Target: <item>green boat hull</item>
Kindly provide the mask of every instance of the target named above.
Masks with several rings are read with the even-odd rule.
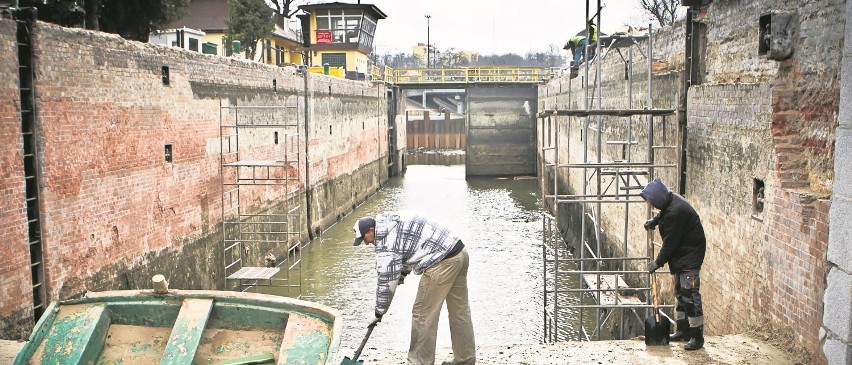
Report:
[[[37,324],[29,340],[15,360],[14,365],[37,364],[90,364],[94,365],[151,364],[199,365],[206,364],[324,364],[332,361],[339,347],[340,335],[339,312],[333,308],[301,300],[261,294],[220,291],[174,291],[164,295],[148,291],[113,291],[87,294],[83,299],[52,303]]]

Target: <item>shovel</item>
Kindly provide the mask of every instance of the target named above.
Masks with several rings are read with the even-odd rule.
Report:
[[[376,324],[375,323],[369,326],[368,325],[368,330],[359,347],[356,351],[352,359],[348,357],[344,357],[344,358],[340,365],[360,365],[365,362],[362,360],[357,360],[359,357],[364,347]]]
[[[654,315],[646,318],[644,322],[645,336],[645,345],[669,345],[670,322],[666,319],[665,321],[661,321],[657,289],[656,273],[651,273],[651,294],[653,299]],[[653,236],[653,231],[648,231],[648,241],[652,259],[654,257]]]

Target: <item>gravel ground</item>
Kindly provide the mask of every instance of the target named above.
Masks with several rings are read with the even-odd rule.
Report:
[[[0,364],[12,364],[19,351],[23,348],[24,342],[9,341],[5,340],[0,340]]]
[[[737,365],[778,365],[799,363],[782,351],[766,343],[741,335],[707,336],[704,350],[686,352],[682,349],[683,343],[674,343],[669,346],[660,346],[646,347],[643,340],[606,341],[590,342],[563,342],[551,345],[520,345],[479,347],[477,351],[478,363],[493,365],[528,365],[619,364],[714,364]],[[365,364],[400,365],[405,364],[406,353],[402,351],[377,350],[368,345],[359,360],[364,360]],[[0,340],[0,364],[11,364],[24,343],[20,342]],[[437,363],[452,359],[451,348],[440,348],[437,354]],[[341,349],[338,358],[329,364],[339,364],[344,356],[352,356],[354,349]]]
[[[782,351],[764,342],[740,335],[707,336],[704,349],[688,352],[682,349],[684,343],[673,343],[669,346],[660,346],[646,347],[643,340],[604,341],[590,342],[563,342],[551,345],[521,345],[482,347],[477,349],[477,360],[479,364],[499,365],[534,365],[557,364],[561,365],[586,364],[713,364],[740,365],[778,365],[798,363]],[[365,364],[405,364],[406,353],[399,351],[383,351],[368,348],[364,350],[361,359],[365,360]],[[452,360],[451,348],[438,349],[436,361],[438,365],[443,361]],[[354,350],[342,349],[339,358],[346,355],[352,356]],[[339,364],[338,360],[332,364]]]

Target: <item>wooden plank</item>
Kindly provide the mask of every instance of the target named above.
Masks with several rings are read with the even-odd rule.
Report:
[[[191,365],[195,356],[201,338],[204,331],[213,306],[213,298],[188,298],[184,300],[177,318],[160,361],[160,365]]]
[[[281,269],[277,267],[272,268],[264,267],[242,267],[237,271],[229,276],[228,277],[229,280],[268,280],[275,276]]]
[[[251,356],[246,356],[233,359],[217,363],[216,365],[275,365],[275,359],[273,353],[265,353]]]
[[[600,293],[599,297],[601,301],[597,304],[610,305],[625,305],[646,304],[635,295],[627,295],[623,293],[632,292],[631,288],[626,283],[621,275],[611,274],[583,274],[583,279],[587,287],[593,289],[601,289],[601,292],[592,292],[592,294]],[[616,295],[615,288],[618,287],[618,295],[616,304]]]
[[[32,363],[47,364],[86,364],[96,361],[102,350],[109,325],[109,318],[104,304],[79,304],[60,307],[47,335],[42,344],[34,353]]]
[[[332,339],[331,329],[328,324],[316,318],[302,315],[291,312],[287,319],[287,323],[279,354],[279,363],[286,364],[294,359],[298,359],[299,363],[310,364],[325,364],[332,359],[328,359],[328,350]]]

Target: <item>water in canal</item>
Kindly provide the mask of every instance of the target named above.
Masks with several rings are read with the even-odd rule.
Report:
[[[449,157],[455,164],[409,165],[404,176],[392,178],[383,188],[348,216],[324,232],[302,252],[302,294],[305,299],[337,308],[342,313],[344,322],[341,345],[344,350],[356,348],[366,332],[366,322],[374,315],[376,275],[373,246],[352,247],[352,227],[358,217],[386,211],[405,209],[417,210],[434,218],[455,230],[463,240],[470,254],[469,295],[477,345],[498,345],[540,343],[543,338],[543,277],[540,199],[536,179],[466,178],[463,156]],[[398,289],[389,310],[371,336],[367,346],[382,349],[407,350],[410,338],[411,312],[420,276],[411,274]],[[451,346],[445,308],[439,326],[438,347]],[[429,163],[445,163],[446,159],[427,158]],[[417,157],[410,160],[417,164]]]

